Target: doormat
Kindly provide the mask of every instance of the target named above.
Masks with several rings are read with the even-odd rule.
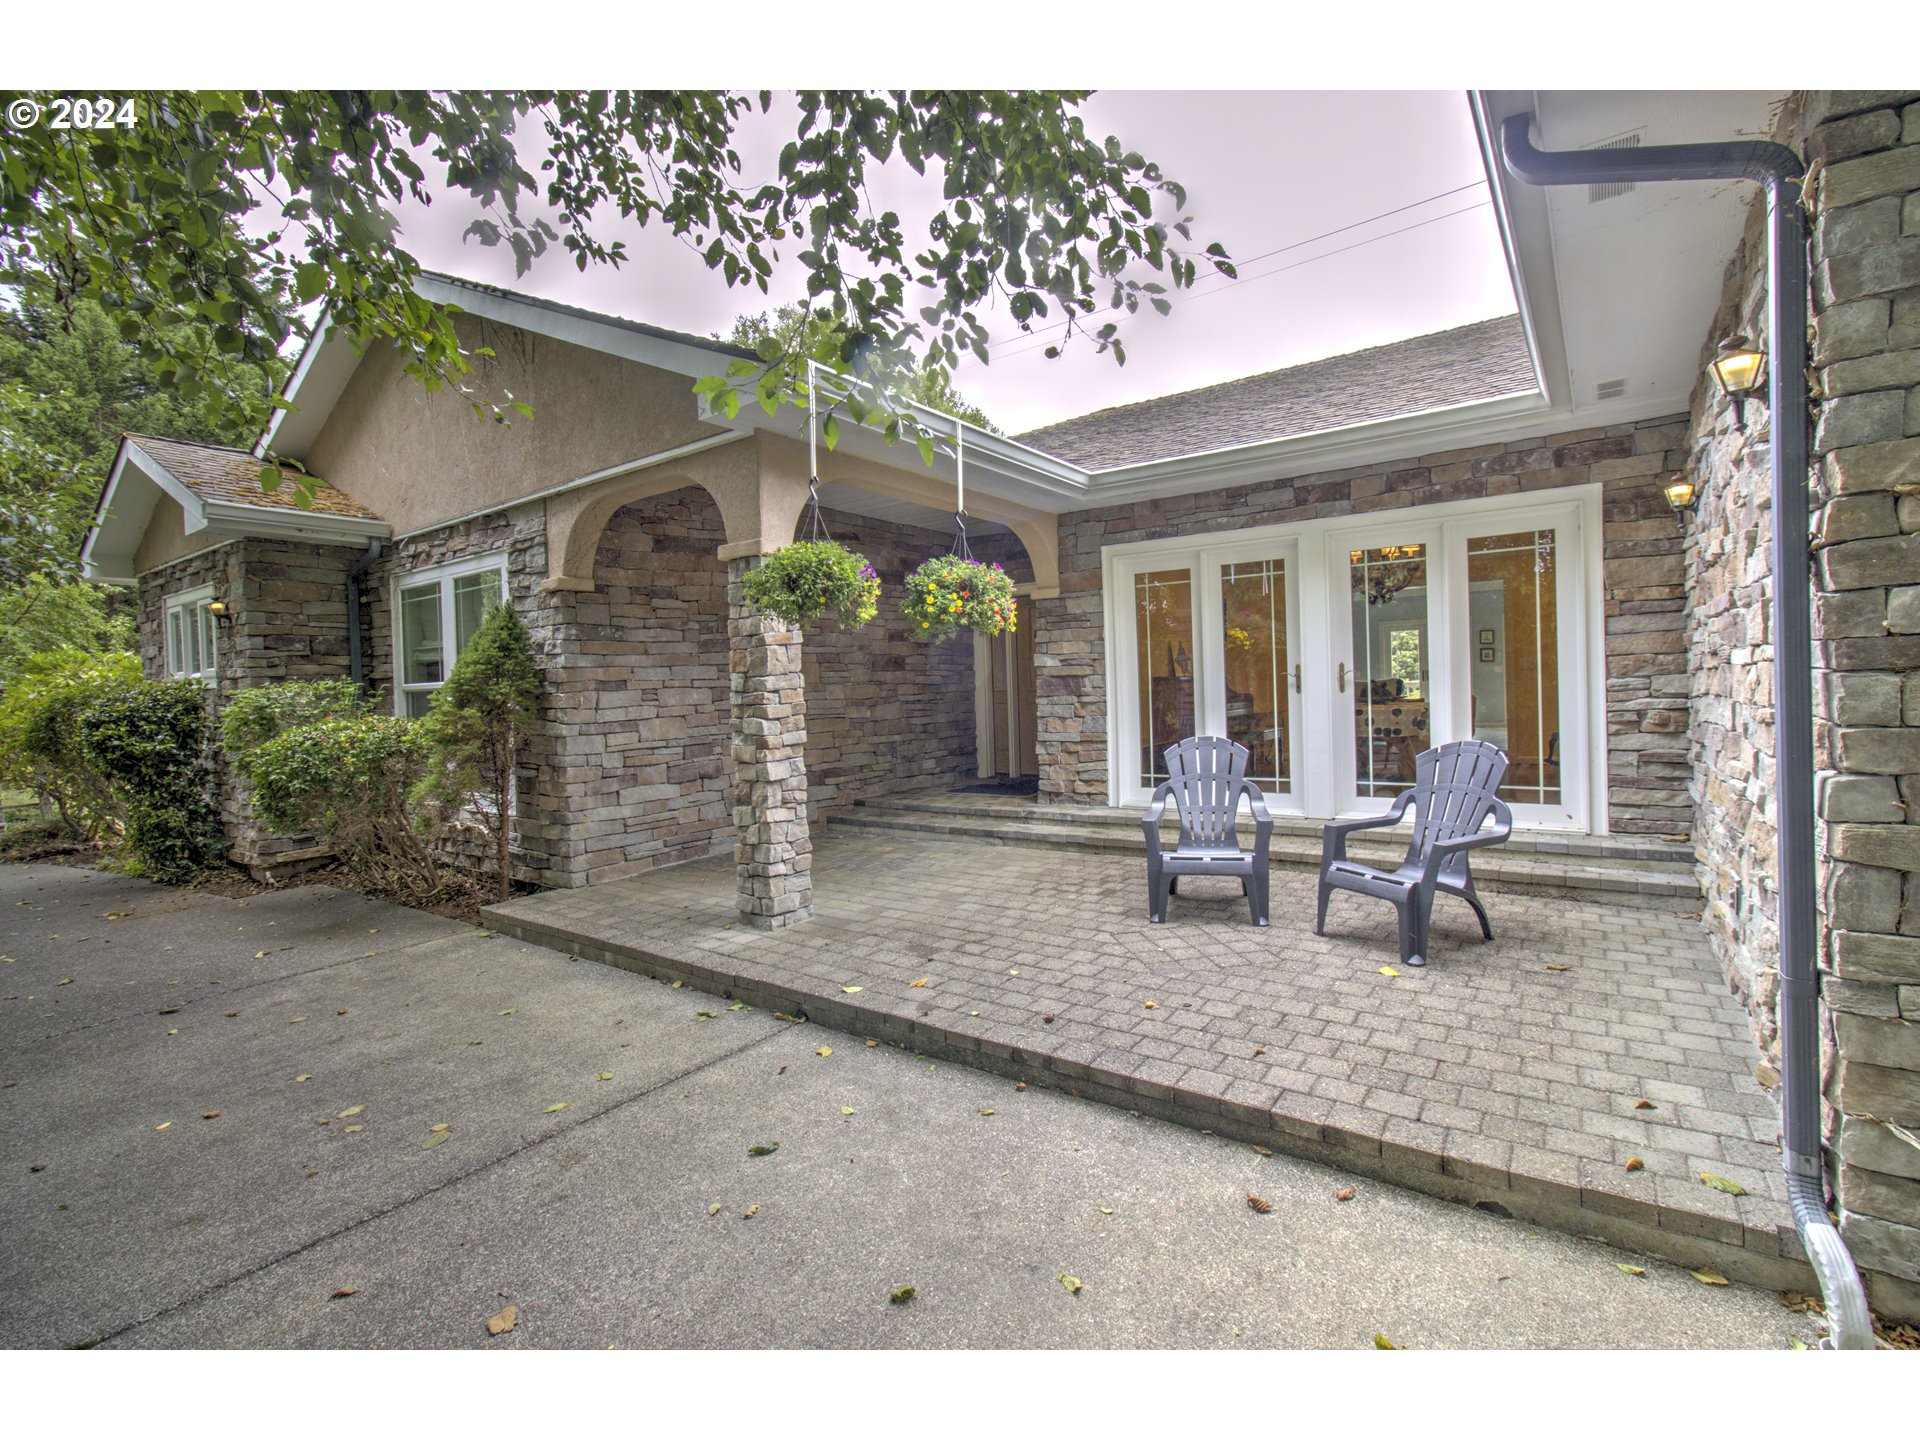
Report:
[[[1038,794],[1038,776],[996,779],[962,787],[955,793],[966,794],[987,794],[1029,796]]]

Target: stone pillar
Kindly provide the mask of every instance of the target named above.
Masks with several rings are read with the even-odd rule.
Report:
[[[761,929],[776,929],[810,918],[812,889],[805,761],[806,734],[801,635],[744,603],[740,582],[759,561],[758,556],[729,560],[729,665],[733,772],[732,803],[736,828],[737,908],[748,924]]]

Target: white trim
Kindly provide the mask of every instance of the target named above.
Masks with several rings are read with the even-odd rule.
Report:
[[[218,622],[207,608],[214,598],[214,586],[207,584],[167,596],[163,602],[161,636],[163,666],[169,679],[197,679],[209,687],[218,680]],[[203,665],[189,669],[181,652],[185,644],[188,625],[193,629],[192,642],[203,650]],[[176,616],[182,629],[176,635]]]
[[[453,580],[493,570],[499,576],[499,601],[511,604],[508,586],[508,556],[506,550],[495,550],[392,575],[390,599],[392,634],[392,696],[395,715],[406,717],[408,694],[429,694],[443,686],[458,658],[453,603]],[[401,593],[429,585],[439,586],[441,679],[433,682],[407,682],[405,638]]]
[[[1123,761],[1139,751],[1132,590],[1136,575],[1159,569],[1189,569],[1195,586],[1194,683],[1196,728],[1224,723],[1213,693],[1225,652],[1215,643],[1221,615],[1211,582],[1223,563],[1298,550],[1289,626],[1297,625],[1303,685],[1295,696],[1294,793],[1280,807],[1317,817],[1377,812],[1385,803],[1353,800],[1354,757],[1333,744],[1328,763],[1316,764],[1304,745],[1351,731],[1350,701],[1333,682],[1348,616],[1332,601],[1336,551],[1362,538],[1427,543],[1438,573],[1429,581],[1428,636],[1461,633],[1456,613],[1465,598],[1465,568],[1456,561],[1470,536],[1513,530],[1555,528],[1561,537],[1556,562],[1561,621],[1558,630],[1563,759],[1584,754],[1586,765],[1563,765],[1561,806],[1515,805],[1516,822],[1530,828],[1605,834],[1607,826],[1603,571],[1601,567],[1602,484],[1592,484],[1504,497],[1484,498],[1114,544],[1101,549],[1107,713],[1109,805],[1143,804],[1146,792]],[[1444,720],[1446,734],[1466,734],[1471,674],[1450,644],[1428,656],[1430,712]]]

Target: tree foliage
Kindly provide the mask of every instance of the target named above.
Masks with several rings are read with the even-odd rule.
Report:
[[[422,724],[431,760],[420,794],[449,810],[466,809],[474,815],[491,843],[500,900],[511,897],[511,833],[515,777],[521,753],[536,719],[542,679],[527,626],[510,604],[494,604],[459,656]]]
[[[695,249],[726,285],[767,291],[776,262],[789,255],[805,268],[808,305],[831,318],[840,368],[906,367],[916,350],[949,374],[963,352],[986,358],[985,306],[1000,304],[1020,327],[1059,321],[1125,361],[1114,323],[1092,324],[1096,313],[1169,308],[1169,292],[1193,283],[1202,262],[1231,275],[1223,247],[1193,244],[1183,189],[1147,158],[1085,131],[1079,91],[798,91],[798,123],[767,184],[744,177],[735,131],[774,102],[770,92],[139,91],[124,129],[10,129],[0,150],[0,283],[20,286],[30,299],[63,307],[95,299],[151,358],[160,382],[205,407],[223,429],[257,430],[275,402],[260,374],[296,329],[295,308],[319,300],[356,345],[393,341],[427,388],[462,387],[469,367],[448,312],[416,293],[417,262],[398,239],[394,206],[451,191],[476,206],[469,237],[512,249],[519,273],[556,245],[582,267],[627,259],[616,224],[659,225]],[[870,205],[868,175],[895,156],[916,172],[940,177],[944,202],[919,246],[896,213]],[[796,389],[806,357],[792,353],[708,389],[731,413],[746,393],[771,409]],[[856,419],[884,419],[891,437],[915,425],[856,396],[846,404]]]
[[[33,790],[56,806],[61,825],[70,834],[95,840],[120,827],[125,813],[108,779],[93,763],[84,744],[80,718],[104,696],[141,683],[139,658],[131,653],[93,655],[72,647],[29,656],[17,665],[0,699],[0,783]]]
[[[206,690],[197,680],[141,681],[108,689],[78,714],[78,727],[87,760],[107,780],[126,818],[126,838],[140,873],[163,882],[180,882],[217,863],[226,846],[222,825],[210,798],[214,781],[206,760],[209,731]]]

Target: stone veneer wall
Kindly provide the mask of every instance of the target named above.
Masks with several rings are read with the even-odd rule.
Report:
[[[241,688],[283,679],[335,678],[347,672],[346,576],[362,553],[356,548],[246,538],[157,568],[140,578],[138,590],[139,645],[144,673],[157,679],[165,675],[164,608],[167,597],[207,585],[230,606],[231,620],[216,627],[216,700]],[[233,842],[232,858],[243,865],[266,866],[278,858],[313,849],[314,836],[269,834],[254,819],[244,783],[215,755],[221,817]]]
[[[1603,482],[1603,541],[1610,824],[1615,833],[1685,835],[1693,815],[1686,791],[1687,664],[1684,649],[1682,534],[1661,492],[1657,477],[1684,464],[1685,417],[1676,416],[1426,455],[1412,459],[1061,516],[1061,596],[1037,604],[1036,653],[1041,791],[1051,798],[1088,803],[1107,802],[1106,690],[1101,551],[1107,545]]]
[[[1814,689],[1819,830],[1824,1082],[1843,1233],[1868,1278],[1875,1305],[1889,1314],[1920,1317],[1920,1147],[1909,1138],[1920,1126],[1920,865],[1920,93],[1813,93],[1797,97],[1775,135],[1813,163],[1814,585]],[[1766,406],[1753,404],[1744,438],[1704,383],[1695,403],[1688,447],[1703,496],[1689,536],[1696,834],[1710,931],[1731,983],[1746,996],[1761,1045],[1777,1052],[1777,897],[1774,890],[1773,715]],[[1765,282],[1761,200],[1756,199],[1746,242],[1733,262],[1709,347],[1725,332],[1764,333]]]

